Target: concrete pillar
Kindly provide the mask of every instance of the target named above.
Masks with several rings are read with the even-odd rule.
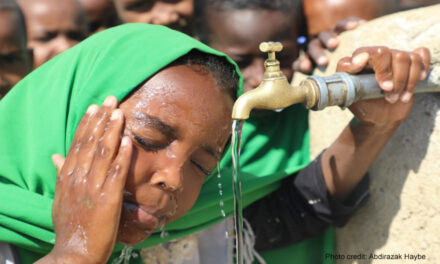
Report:
[[[401,126],[371,168],[371,195],[369,203],[357,213],[345,227],[336,230],[336,254],[366,254],[366,260],[341,260],[336,263],[414,263],[414,260],[405,259],[396,261],[379,259],[369,259],[370,254],[409,254],[426,255],[426,260],[420,260],[415,263],[440,263],[440,94],[417,95],[415,105],[409,117]],[[398,49],[411,50],[423,45],[431,49],[432,67],[436,67],[430,78],[433,78],[440,83],[440,4],[414,10],[393,14],[371,21],[355,30],[340,34],[340,45],[334,52],[330,53],[331,63],[326,69],[317,69],[313,74],[332,74],[339,58],[350,55],[355,49],[362,46],[383,45]],[[316,155],[331,144],[352,117],[350,110],[341,110],[335,106],[322,111],[312,112],[310,116],[312,155]]]

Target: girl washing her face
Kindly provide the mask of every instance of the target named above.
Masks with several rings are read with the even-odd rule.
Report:
[[[161,26],[134,24],[114,28],[98,34],[41,67],[22,81],[0,104],[0,240],[12,245],[22,263],[33,262],[45,255],[38,263],[52,263],[61,259],[81,263],[102,263],[107,261],[116,242],[133,245],[142,242],[160,227],[179,218],[192,207],[207,176],[216,166],[230,134],[232,107],[240,81],[240,76],[235,66],[228,58],[187,36]],[[54,169],[51,158],[54,153],[59,153],[52,157],[58,172]]]

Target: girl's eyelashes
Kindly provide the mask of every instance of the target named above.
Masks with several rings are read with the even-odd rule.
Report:
[[[170,144],[166,143],[168,144],[155,145],[157,144],[151,144],[147,142],[138,136],[134,134],[132,134],[135,140],[147,151],[156,152],[165,148]]]
[[[211,172],[208,170],[204,168],[199,164],[193,160],[191,159],[190,161],[203,173],[206,177],[210,175]]]

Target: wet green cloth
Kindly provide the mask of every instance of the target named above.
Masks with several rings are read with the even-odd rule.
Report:
[[[252,113],[250,119],[244,123],[242,135],[242,144],[240,160],[240,170],[242,179],[243,197],[245,205],[260,198],[263,193],[269,193],[279,188],[282,179],[300,170],[309,164],[310,160],[309,144],[308,111],[301,105],[293,105],[279,113],[268,111]],[[297,264],[330,264],[334,262],[330,259],[325,257],[325,253],[333,253],[333,229],[329,228],[322,236],[309,239],[287,247],[260,253],[268,264],[282,264],[286,263]],[[222,180],[226,175],[227,181],[231,181],[231,173],[232,163],[230,151],[221,161]],[[254,187],[258,184],[262,184],[262,188]]]
[[[107,95],[115,95],[120,101],[139,84],[171,62],[193,49],[224,56],[189,37],[163,27],[140,24],[129,24],[110,29],[95,35],[42,66],[21,81],[0,103],[0,239],[18,246],[21,257],[28,263],[40,256],[49,252],[53,245],[55,236],[51,216],[51,209],[56,172],[50,158],[53,153],[67,154],[76,128],[86,109],[92,103],[100,104]],[[280,180],[306,166],[309,161],[309,140],[307,122],[307,111],[300,106],[293,106],[280,113],[255,114],[243,127],[241,171],[244,204],[247,205],[277,189],[280,185]],[[199,231],[223,219],[221,209],[228,215],[232,215],[233,205],[230,154],[228,150],[221,163],[220,178],[215,175],[205,182],[195,206],[180,219],[166,227],[169,236],[164,240],[156,233],[137,247],[146,247]],[[308,248],[322,249],[325,239],[308,242]],[[314,263],[301,258],[297,263]],[[284,263],[272,261],[280,259],[276,257],[271,258],[271,263]],[[223,194],[219,194],[219,183],[221,183]],[[219,201],[224,201],[224,207],[220,208]],[[300,246],[297,251],[303,251]]]
[[[141,83],[161,69],[183,55],[194,49],[220,56],[225,56],[190,37],[162,26],[157,26],[142,24],[127,24],[98,33],[40,67],[25,78],[5,97],[0,102],[0,240],[8,242],[20,248],[20,255],[28,260],[35,259],[36,253],[44,254],[50,251],[54,243],[55,236],[51,216],[51,209],[54,192],[56,172],[50,156],[55,153],[66,155],[71,143],[77,125],[90,104],[101,104],[107,95],[115,95],[120,101]],[[176,229],[183,229],[182,233],[177,230],[176,235],[183,235],[206,226],[206,222],[190,216],[175,224]],[[159,235],[155,235],[141,246],[146,246],[161,242]],[[217,211],[209,207],[201,209],[206,215]],[[214,194],[208,198],[218,201],[218,196]],[[200,211],[201,205],[197,205],[195,212]]]

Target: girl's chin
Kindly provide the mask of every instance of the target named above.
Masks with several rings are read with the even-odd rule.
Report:
[[[129,227],[122,228],[120,227],[117,237],[116,241],[121,244],[133,246],[138,244],[146,240],[152,233],[152,232],[143,231],[135,228],[127,228]]]

